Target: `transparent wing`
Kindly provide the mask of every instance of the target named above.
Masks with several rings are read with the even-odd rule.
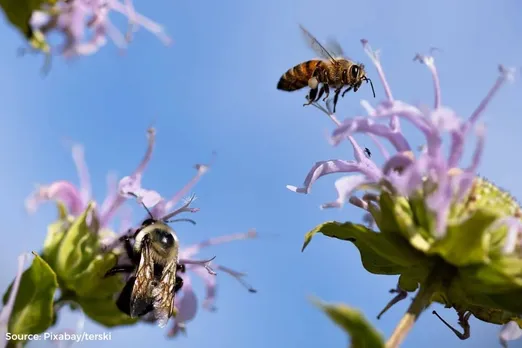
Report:
[[[310,48],[312,48],[316,54],[325,59],[329,59],[333,62],[337,62],[336,61],[333,56],[329,53],[327,49],[319,43],[317,39],[312,35],[301,25],[300,24],[300,28],[303,34],[305,40]]]
[[[154,306],[155,316],[160,327],[165,327],[169,319],[173,315],[174,299],[174,292],[176,273],[176,269],[177,263],[175,258],[165,266],[160,282],[152,289],[152,295],[154,299]]]
[[[326,49],[335,57],[345,57],[345,55],[344,51],[342,47],[337,40],[333,38],[329,38],[326,42],[325,45]]]
[[[131,297],[131,302],[130,306],[131,317],[136,317],[145,312],[148,306],[150,306],[151,299],[150,295],[151,285],[154,280],[154,270],[153,272],[154,264],[150,255],[148,243],[145,243],[142,250],[140,262],[138,269],[136,273],[136,278]]]

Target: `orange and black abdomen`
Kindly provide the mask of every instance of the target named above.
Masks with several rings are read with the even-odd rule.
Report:
[[[287,91],[293,91],[298,90],[308,85],[308,81],[312,76],[313,72],[321,61],[322,60],[310,60],[295,66],[284,73],[278,82],[277,89]]]

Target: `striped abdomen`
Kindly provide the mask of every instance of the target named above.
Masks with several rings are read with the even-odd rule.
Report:
[[[298,90],[304,87],[308,86],[308,81],[312,76],[313,72],[321,61],[322,60],[310,60],[295,66],[284,73],[278,82],[277,89],[287,91],[293,91]]]

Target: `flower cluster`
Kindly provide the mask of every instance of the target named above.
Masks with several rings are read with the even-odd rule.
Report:
[[[522,294],[522,249],[521,208],[510,195],[476,174],[484,145],[485,127],[478,122],[486,107],[503,84],[512,78],[512,71],[500,66],[500,76],[485,98],[468,119],[462,119],[451,109],[442,105],[438,74],[432,56],[418,55],[414,58],[427,66],[433,77],[435,95],[433,108],[416,106],[394,99],[384,74],[377,52],[373,51],[366,41],[362,40],[363,46],[378,71],[387,98],[374,108],[364,99],[361,104],[369,116],[358,116],[339,122],[331,111],[330,104],[323,106],[314,104],[331,118],[337,126],[331,137],[332,144],[337,145],[347,139],[353,148],[355,160],[330,160],[317,162],[309,172],[302,187],[287,186],[291,191],[308,194],[316,180],[326,175],[338,173],[353,173],[334,182],[339,197],[335,201],[323,204],[322,208],[341,207],[348,202],[364,210],[366,222],[379,228],[380,234],[361,225],[350,224],[325,223],[308,234],[305,247],[316,232],[350,241],[359,248],[364,267],[373,273],[384,274],[400,274],[397,300],[406,297],[406,292],[420,288],[418,296],[425,299],[416,304],[420,312],[434,300],[456,309],[465,331],[470,313],[484,321],[506,325],[501,335],[503,341],[520,337],[522,324],[522,309],[515,299]],[[424,135],[426,144],[417,156],[413,153],[413,148],[402,131],[400,120],[406,120]],[[368,134],[376,144],[386,161],[380,167],[352,136],[356,133]],[[470,164],[464,168],[458,167],[463,155],[465,142],[474,130],[477,142]],[[433,279],[436,270],[441,271],[441,264],[449,274],[448,279]],[[396,152],[390,155],[379,139],[387,140]],[[450,137],[449,154],[445,154],[443,139],[446,134]],[[398,333],[388,342],[392,347],[404,338]],[[430,298],[434,292],[439,292],[441,297]],[[356,191],[364,191],[362,198],[356,195]],[[388,124],[381,123],[380,120],[388,120]],[[503,282],[495,277],[505,277]]]
[[[170,44],[171,40],[160,25],[136,11],[131,0],[45,0],[29,5],[8,9],[7,15],[16,26],[23,30],[32,49],[38,51],[46,53],[48,58],[54,55],[61,55],[67,58],[90,55],[94,54],[107,43],[107,38],[111,39],[117,47],[124,50],[132,39],[133,33],[141,27],[143,27],[154,34],[166,45]],[[128,29],[124,35],[112,22],[109,17],[114,12],[126,16],[128,20]],[[57,33],[62,37],[62,41],[55,45],[48,42],[51,33]],[[12,19],[27,16],[31,16],[28,25]]]
[[[191,219],[170,219],[178,214],[198,212],[198,208],[192,208],[193,196],[177,208],[178,204],[208,170],[210,165],[196,164],[197,173],[183,188],[170,199],[165,199],[156,191],[144,189],[141,184],[143,174],[151,158],[155,142],[155,129],[148,129],[148,147],[142,160],[132,174],[124,177],[118,182],[110,175],[108,195],[99,208],[91,196],[90,180],[82,147],[73,145],[73,158],[79,174],[80,186],[63,180],[40,186],[26,201],[26,207],[29,212],[34,212],[42,202],[54,201],[59,205],[59,220],[51,225],[41,255],[36,254],[32,266],[25,271],[19,288],[20,277],[16,278],[13,286],[8,289],[9,298],[14,299],[18,289],[25,292],[37,291],[41,302],[48,304],[51,311],[38,316],[39,322],[27,328],[27,317],[42,306],[38,303],[20,303],[31,297],[24,293],[21,299],[17,297],[14,317],[10,314],[13,310],[12,299],[5,307],[0,318],[0,324],[9,325],[9,332],[38,333],[45,331],[55,322],[60,308],[65,304],[71,305],[96,322],[108,327],[134,324],[137,320],[126,316],[116,308],[115,298],[123,288],[124,279],[117,277],[102,277],[109,269],[127,257],[121,246],[122,236],[135,234],[131,216],[123,207],[126,199],[133,199],[142,204],[153,217],[159,220],[195,222]],[[198,304],[197,297],[192,287],[190,275],[194,274],[202,278],[206,285],[206,293],[203,305],[205,309],[214,310],[217,285],[214,270],[231,275],[251,292],[257,292],[243,280],[245,274],[220,265],[211,265],[211,260],[196,260],[192,259],[202,248],[235,240],[255,238],[258,234],[253,230],[246,232],[207,240],[195,245],[180,249],[179,263],[185,265],[186,272],[179,274],[184,281],[181,291],[175,298],[176,313],[173,327],[168,331],[168,336],[175,336],[180,332],[185,332],[185,324],[196,316]],[[120,233],[112,232],[110,225],[119,211],[124,212],[120,224]],[[147,322],[157,322],[151,314],[138,319]],[[61,295],[55,299],[56,291]]]

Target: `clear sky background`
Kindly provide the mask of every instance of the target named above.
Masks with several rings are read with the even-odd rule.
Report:
[[[0,30],[0,92],[2,96],[0,119],[0,162],[4,168],[0,174],[0,220],[3,224],[0,287],[6,289],[16,269],[16,256],[23,251],[39,250],[56,210],[50,204],[29,218],[22,205],[35,183],[48,183],[62,178],[77,183],[76,173],[65,138],[84,144],[96,199],[104,199],[105,179],[109,169],[125,176],[134,168],[145,150],[145,130],[153,121],[157,129],[157,145],[152,162],[145,175],[144,184],[169,197],[194,174],[193,164],[209,160],[213,151],[219,152],[216,164],[197,186],[198,226],[176,225],[183,246],[211,237],[257,228],[261,236],[258,240],[241,241],[206,250],[202,257],[216,256],[221,264],[249,273],[248,281],[260,291],[252,295],[227,275],[219,275],[218,312],[210,313],[201,310],[188,327],[188,337],[168,341],[160,328],[144,325],[113,330],[111,342],[94,342],[90,346],[147,345],[184,348],[345,347],[347,336],[306,300],[310,294],[325,300],[357,306],[388,337],[411,301],[406,299],[378,321],[374,318],[390,298],[388,290],[395,286],[396,278],[366,274],[354,245],[318,236],[304,253],[300,253],[304,233],[325,220],[360,220],[363,214],[354,208],[320,211],[319,204],[335,199],[334,176],[320,181],[308,197],[287,191],[285,184],[300,185],[314,161],[336,158],[352,159],[352,152],[344,145],[332,149],[324,135],[333,128],[328,119],[314,108],[302,108],[305,92],[287,93],[275,90],[279,76],[294,64],[315,57],[302,40],[297,24],[301,23],[320,39],[336,36],[350,56],[366,64],[380,100],[385,96],[375,71],[358,40],[366,37],[374,48],[381,48],[384,67],[396,99],[432,104],[432,83],[427,68],[411,61],[416,52],[426,53],[433,45],[443,50],[435,56],[442,83],[442,102],[465,116],[471,113],[497,78],[497,63],[522,66],[522,3],[516,0],[492,1],[349,1],[333,0],[193,1],[136,1],[137,10],[163,24],[175,42],[168,48],[142,28],[124,57],[112,43],[94,56],[67,63],[55,58],[50,75],[43,80],[40,74],[42,56],[16,57],[16,50],[24,43],[18,33],[2,22]],[[479,172],[521,198],[519,150],[522,146],[521,81],[503,88],[482,119],[488,126],[487,145]],[[471,319],[472,338],[462,343],[428,311],[421,317],[403,347],[496,347],[498,327]],[[361,114],[360,99],[372,99],[370,86],[363,86],[359,92],[341,100],[336,111],[341,119]],[[59,327],[73,327],[77,314],[63,316]],[[452,324],[458,322],[454,311],[437,308]],[[361,144],[370,148],[380,162],[378,153],[369,138],[359,137]],[[104,332],[104,328],[88,323],[86,332]],[[421,136],[411,133],[412,144],[422,144]],[[201,282],[195,278],[200,300],[204,294]],[[136,207],[136,224],[144,213]]]

